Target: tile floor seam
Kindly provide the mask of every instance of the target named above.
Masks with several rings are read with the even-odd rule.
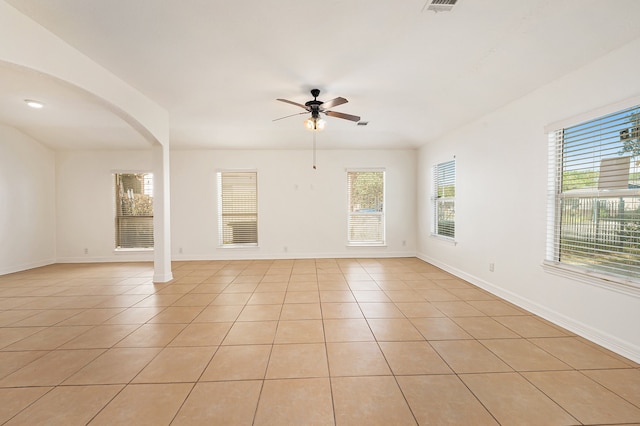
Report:
[[[13,419],[19,415],[24,411],[28,409],[35,404],[41,399],[45,397],[48,394],[52,392],[56,389],[56,386],[52,386],[49,390],[39,397],[17,412],[11,417],[1,424],[4,425],[9,422]]]
[[[457,380],[472,394],[475,399],[484,409],[496,422],[498,425],[502,424],[496,416],[496,414],[491,411],[481,399],[469,386],[460,376],[459,374],[455,373]],[[468,373],[471,374],[486,374],[484,373]],[[507,374],[506,372],[502,374]]]
[[[563,363],[569,367],[568,369],[550,370],[540,369],[542,370],[522,370],[518,369],[501,356],[494,350],[493,350],[485,344],[484,345],[483,340],[504,340],[502,339],[477,339],[475,340],[483,346],[495,356],[510,367],[514,371],[519,372],[524,371],[528,372],[535,371],[559,371],[576,370],[568,364],[557,357],[534,344],[537,348],[541,350],[551,357],[558,361]],[[528,339],[524,339],[522,340],[528,341]],[[520,338],[516,340],[521,340]],[[532,342],[528,342],[532,344]]]
[[[329,385],[329,392],[331,403],[333,422],[334,426],[337,424],[335,402],[334,397],[332,376],[331,367],[327,342],[326,333],[326,326],[324,320],[322,304],[320,304],[321,316],[323,318],[322,322],[323,332],[324,341],[325,355],[327,362],[327,369]]]
[[[191,388],[176,411],[168,424],[171,425],[176,419],[183,407],[184,407],[190,396],[192,394],[198,383],[196,380]]]
[[[112,402],[116,400],[116,398],[131,384],[129,383],[130,384],[125,384],[112,398],[103,405],[87,423],[87,425],[91,424]]]
[[[540,392],[550,400],[554,402],[558,407],[570,416],[575,419],[577,423],[583,425],[586,423],[581,422],[578,418],[559,402],[557,401],[550,395],[530,380],[525,375],[520,372],[517,372],[524,380]],[[582,374],[579,370],[572,370],[575,372]]]
[[[582,369],[584,370],[575,370],[588,380],[592,382],[596,385],[610,392],[628,403],[637,408],[640,409],[640,403],[638,404],[634,403],[634,402],[629,400],[623,395],[622,395],[613,389],[612,389],[604,384],[599,382],[593,378],[583,372],[586,370]]]
[[[264,389],[264,386],[266,379],[265,377],[262,381],[261,379],[260,389],[258,393],[258,397],[255,406],[252,418],[251,424],[254,425],[257,417],[258,411],[262,397],[262,393]],[[265,376],[266,374],[266,367],[265,369]]]
[[[376,344],[385,361],[393,379],[401,394],[406,405],[410,411],[412,415],[416,425],[419,425],[419,422],[414,410],[408,400],[398,380],[397,376],[388,359],[388,357],[385,353],[383,349],[380,345],[380,343],[376,338]]]

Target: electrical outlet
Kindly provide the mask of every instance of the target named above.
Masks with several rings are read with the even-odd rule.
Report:
[[[88,252],[88,248],[84,248],[84,254],[87,255],[89,251]]]
[[[183,254],[183,249],[181,246],[179,249],[179,254]]]
[[[495,268],[495,267],[494,263],[489,263],[489,270],[490,272],[494,272]]]

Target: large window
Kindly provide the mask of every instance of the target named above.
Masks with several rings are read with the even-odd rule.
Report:
[[[572,126],[550,132],[549,220],[547,260],[556,264],[569,265],[583,271],[618,275],[637,280],[640,276],[640,107],[634,107]]]
[[[456,173],[455,160],[449,161],[437,164],[433,168],[433,194],[432,198],[433,214],[433,221],[432,234],[443,237],[451,238],[455,238],[455,195]]]
[[[153,231],[153,175],[149,173],[119,173],[114,175],[115,183],[115,249],[151,248],[154,246]]]
[[[385,172],[381,170],[375,171],[347,171],[348,200],[348,243],[353,244],[378,245],[385,243],[384,193]]]
[[[229,171],[229,172],[218,172],[218,218],[220,242],[221,246],[246,245],[257,245],[257,172],[245,172]]]

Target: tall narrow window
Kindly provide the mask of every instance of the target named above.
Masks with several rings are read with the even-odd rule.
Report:
[[[456,174],[455,159],[435,165],[433,169],[433,181],[434,185],[433,190],[433,226],[432,233],[435,235],[450,238],[455,238],[455,194]]]
[[[120,173],[114,175],[115,185],[115,249],[150,248],[154,247],[153,228],[153,173]]]
[[[384,193],[385,189],[384,181],[385,177],[385,171],[348,171],[347,176],[348,198],[348,243],[353,244],[364,244],[379,245],[385,243]]]
[[[583,271],[611,274],[640,279],[640,105],[572,126],[552,131],[549,135],[549,226],[547,252],[547,261],[568,265]]]
[[[218,216],[220,245],[224,246],[237,245],[257,245],[257,172],[218,172]]]

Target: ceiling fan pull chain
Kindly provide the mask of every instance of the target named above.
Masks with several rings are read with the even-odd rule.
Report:
[[[316,164],[316,133],[318,133],[314,131],[313,134],[313,169],[315,170],[317,169]]]

